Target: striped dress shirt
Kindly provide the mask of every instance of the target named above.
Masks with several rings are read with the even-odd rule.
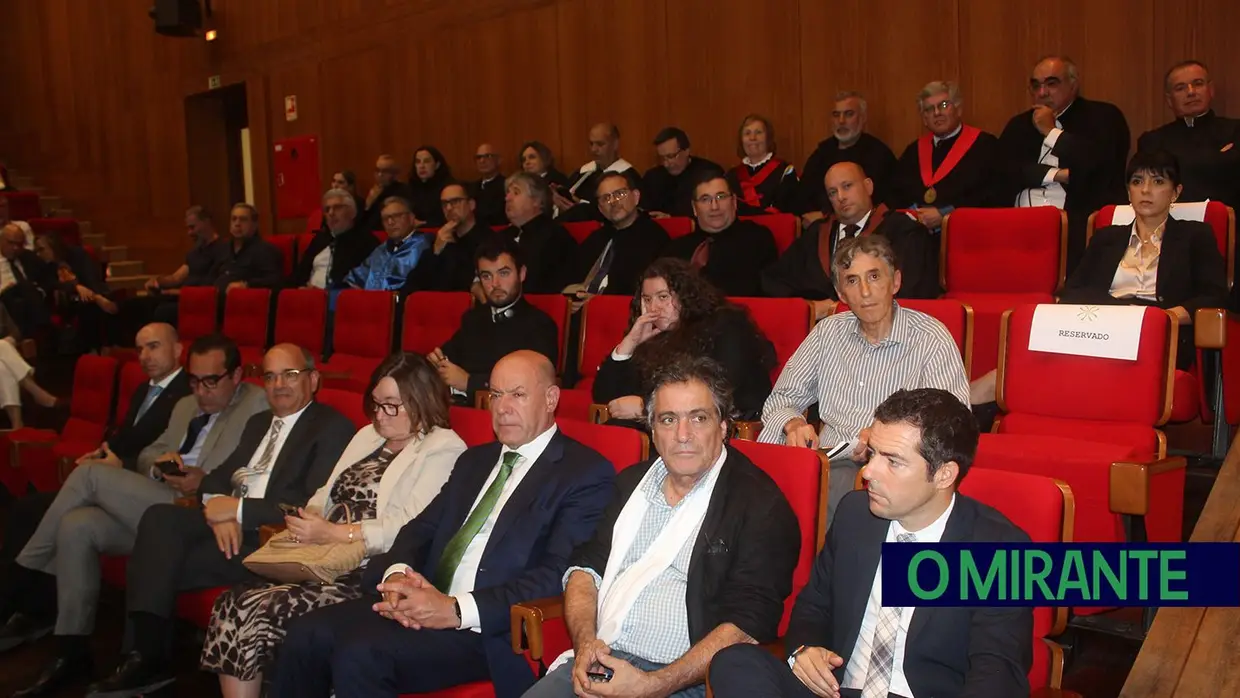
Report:
[[[861,430],[872,423],[874,410],[883,401],[899,389],[939,388],[949,391],[965,404],[969,405],[969,384],[958,347],[948,331],[939,321],[926,314],[901,307],[894,302],[893,323],[889,337],[874,345],[862,333],[859,320],[852,311],[831,316],[818,323],[787,363],[763,408],[761,442],[783,444],[785,439],[783,427],[789,420],[801,416],[810,405],[817,403],[823,425],[819,443],[828,447],[843,442],[855,442]]]

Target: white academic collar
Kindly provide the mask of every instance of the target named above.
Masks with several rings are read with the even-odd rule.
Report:
[[[166,389],[171,382],[183,371],[182,367],[178,366],[175,370],[159,381],[148,381],[148,385],[153,387],[157,386],[162,390]]]
[[[760,160],[756,162],[751,161],[749,157],[742,158],[742,162],[749,167],[759,167],[771,160],[774,156],[774,152],[768,152],[767,155]]]
[[[937,136],[933,136],[933,143],[936,147],[941,141],[954,138],[960,134],[963,128],[963,122],[961,122],[956,129],[947,135],[942,137]]]
[[[1191,116],[1181,117],[1181,119],[1187,127],[1192,128],[1195,126],[1195,121],[1207,115],[1211,110],[1207,108],[1207,110],[1195,116]]]
[[[890,537],[897,538],[901,534],[912,533],[916,538],[917,542],[926,543],[935,543],[940,542],[956,501],[956,495],[954,492],[947,508],[929,525],[918,531],[908,531],[896,520],[891,520]]]
[[[502,176],[498,173],[491,177],[481,180],[480,184],[484,185]]]

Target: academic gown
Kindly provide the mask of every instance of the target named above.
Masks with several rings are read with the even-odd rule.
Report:
[[[363,211],[359,209],[358,216],[353,227],[368,231],[384,231],[381,212],[383,207],[383,203],[387,198],[395,196],[411,200],[412,194],[407,183],[403,182],[395,181],[382,189],[380,195]],[[360,203],[365,204],[365,198],[360,198]],[[322,229],[326,232],[326,223]]]
[[[646,214],[639,213],[637,219],[627,229],[617,230],[610,221],[590,234],[578,249],[576,277],[583,283],[604,251],[608,242],[613,241],[614,256],[607,274],[607,285],[601,292],[605,294],[632,295],[636,292],[639,278],[647,268],[669,244],[670,238],[664,229]]]
[[[1138,141],[1138,151],[1165,149],[1178,158],[1183,186],[1180,201],[1218,200],[1235,209],[1240,208],[1240,120],[1216,115],[1212,110],[1194,119],[1192,128],[1186,119],[1178,119],[1141,135]]]
[[[693,217],[692,199],[694,183],[701,174],[707,171],[723,171],[722,167],[712,161],[694,155],[681,175],[671,175],[663,165],[650,168],[642,177],[641,200],[641,208],[646,211],[666,213],[671,216]]]
[[[738,215],[746,216],[777,212],[801,214],[799,180],[793,165],[774,156],[770,160],[757,167],[750,166],[742,162],[727,172],[726,177],[734,193],[738,194]],[[747,176],[752,183],[752,196],[746,183]]]
[[[934,185],[935,201],[931,203],[924,201],[927,190],[920,173],[919,140],[915,140],[906,147],[896,164],[887,201],[889,208],[934,207],[941,211],[947,208],[1001,206],[1010,206],[1011,202],[1001,203],[995,191],[996,182],[1001,179],[998,140],[995,136],[983,131],[952,171]],[[955,137],[941,141],[932,151],[932,165],[935,169],[945,160],[954,144],[960,137],[959,132]]]
[[[710,237],[711,241],[708,263],[701,269],[702,276],[719,288],[728,296],[747,297],[761,296],[761,271],[777,259],[778,251],[772,234],[768,229],[756,223],[738,219],[730,227],[715,233],[707,233],[699,228],[691,234],[672,240],[664,252],[664,256],[690,260],[698,246]]]
[[[414,271],[413,279],[417,290],[446,291],[469,291],[476,275],[475,253],[481,240],[495,232],[477,221],[473,227],[463,235],[458,234],[455,242],[445,245],[438,255],[433,252],[434,239],[431,240],[431,246],[423,253],[420,261]]]
[[[577,222],[593,220],[601,222],[605,221],[595,200],[595,192],[599,181],[607,172],[623,172],[632,171],[632,175],[638,179],[639,190],[641,188],[640,175],[633,166],[622,158],[606,168],[597,168],[586,171],[592,163],[588,163],[577,172],[566,189],[583,201],[566,211],[560,211],[556,219],[562,222]]]
[[[883,141],[868,133],[862,133],[856,143],[842,150],[835,135],[820,142],[805,164],[800,178],[801,212],[819,211],[829,215],[832,208],[827,196],[824,183],[825,173],[838,162],[854,162],[860,165],[874,184],[873,199],[877,201],[885,201],[888,193],[889,180],[897,159],[892,151]]]
[[[480,180],[473,185],[476,204],[475,216],[482,225],[491,226],[504,226],[508,225],[505,209],[506,190],[504,184],[505,178],[502,174],[498,174],[489,180]]]
[[[526,293],[536,294],[549,293],[560,293],[564,287],[577,281],[573,276],[578,243],[562,226],[545,214],[541,214],[522,226],[511,226],[502,232],[513,237],[519,244],[526,270],[526,277],[523,287]]]
[[[812,300],[838,299],[829,264],[819,256],[824,244],[829,246],[827,260],[832,257],[839,243],[837,218],[833,215],[810,225],[777,260],[762,273],[762,288],[765,295],[776,297],[797,297]],[[938,252],[936,240],[925,227],[902,212],[890,211],[883,205],[873,211],[859,235],[879,234],[887,237],[895,252],[902,278],[902,284],[896,298],[936,298],[942,293],[938,281]]]
[[[425,182],[415,177],[409,183],[410,199],[413,214],[417,220],[424,221],[426,226],[431,227],[443,226],[445,220],[440,199],[440,193],[446,182],[446,177],[434,176]],[[383,229],[381,224],[379,229]]]

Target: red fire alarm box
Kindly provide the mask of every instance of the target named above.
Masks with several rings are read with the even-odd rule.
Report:
[[[274,146],[274,164],[276,203],[276,217],[280,220],[306,217],[319,208],[322,191],[319,167],[319,148],[316,136],[300,136],[277,141]]]

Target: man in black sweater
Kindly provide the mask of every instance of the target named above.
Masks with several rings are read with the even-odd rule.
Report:
[[[648,170],[641,178],[642,208],[653,216],[693,216],[692,202],[693,186],[699,176],[707,170],[723,170],[718,164],[692,154],[688,135],[678,127],[668,127],[661,130],[655,137],[653,142],[660,164]]]
[[[800,180],[803,214],[803,223],[807,225],[830,214],[832,208],[823,183],[827,171],[838,162],[854,162],[862,167],[874,184],[874,199],[881,202],[886,200],[889,174],[897,162],[893,152],[884,142],[865,131],[868,109],[866,100],[859,92],[843,91],[836,95],[832,114],[833,136],[820,142],[805,163]]]
[[[632,295],[636,290],[639,277],[669,243],[669,237],[665,230],[649,216],[638,209],[644,197],[633,170],[622,172],[608,172],[599,180],[594,197],[602,214],[607,222],[588,236],[578,249],[577,278],[582,279],[578,297],[600,294],[615,294]]]
[[[491,370],[501,358],[517,350],[532,350],[547,356],[554,366],[558,355],[558,331],[555,321],[523,298],[523,283],[527,276],[520,249],[514,241],[501,235],[491,235],[481,242],[476,255],[477,275],[487,299],[486,304],[475,305],[463,314],[459,329],[443,346],[432,351],[428,357],[452,392],[453,398],[458,404],[471,405],[476,392],[487,388]]]
[[[476,272],[474,257],[481,240],[493,233],[485,224],[478,220],[476,195],[470,191],[471,187],[458,183],[447,183],[440,192],[440,200],[446,221],[438,230],[431,249],[425,252],[414,271],[417,290],[441,291],[470,291]]]

